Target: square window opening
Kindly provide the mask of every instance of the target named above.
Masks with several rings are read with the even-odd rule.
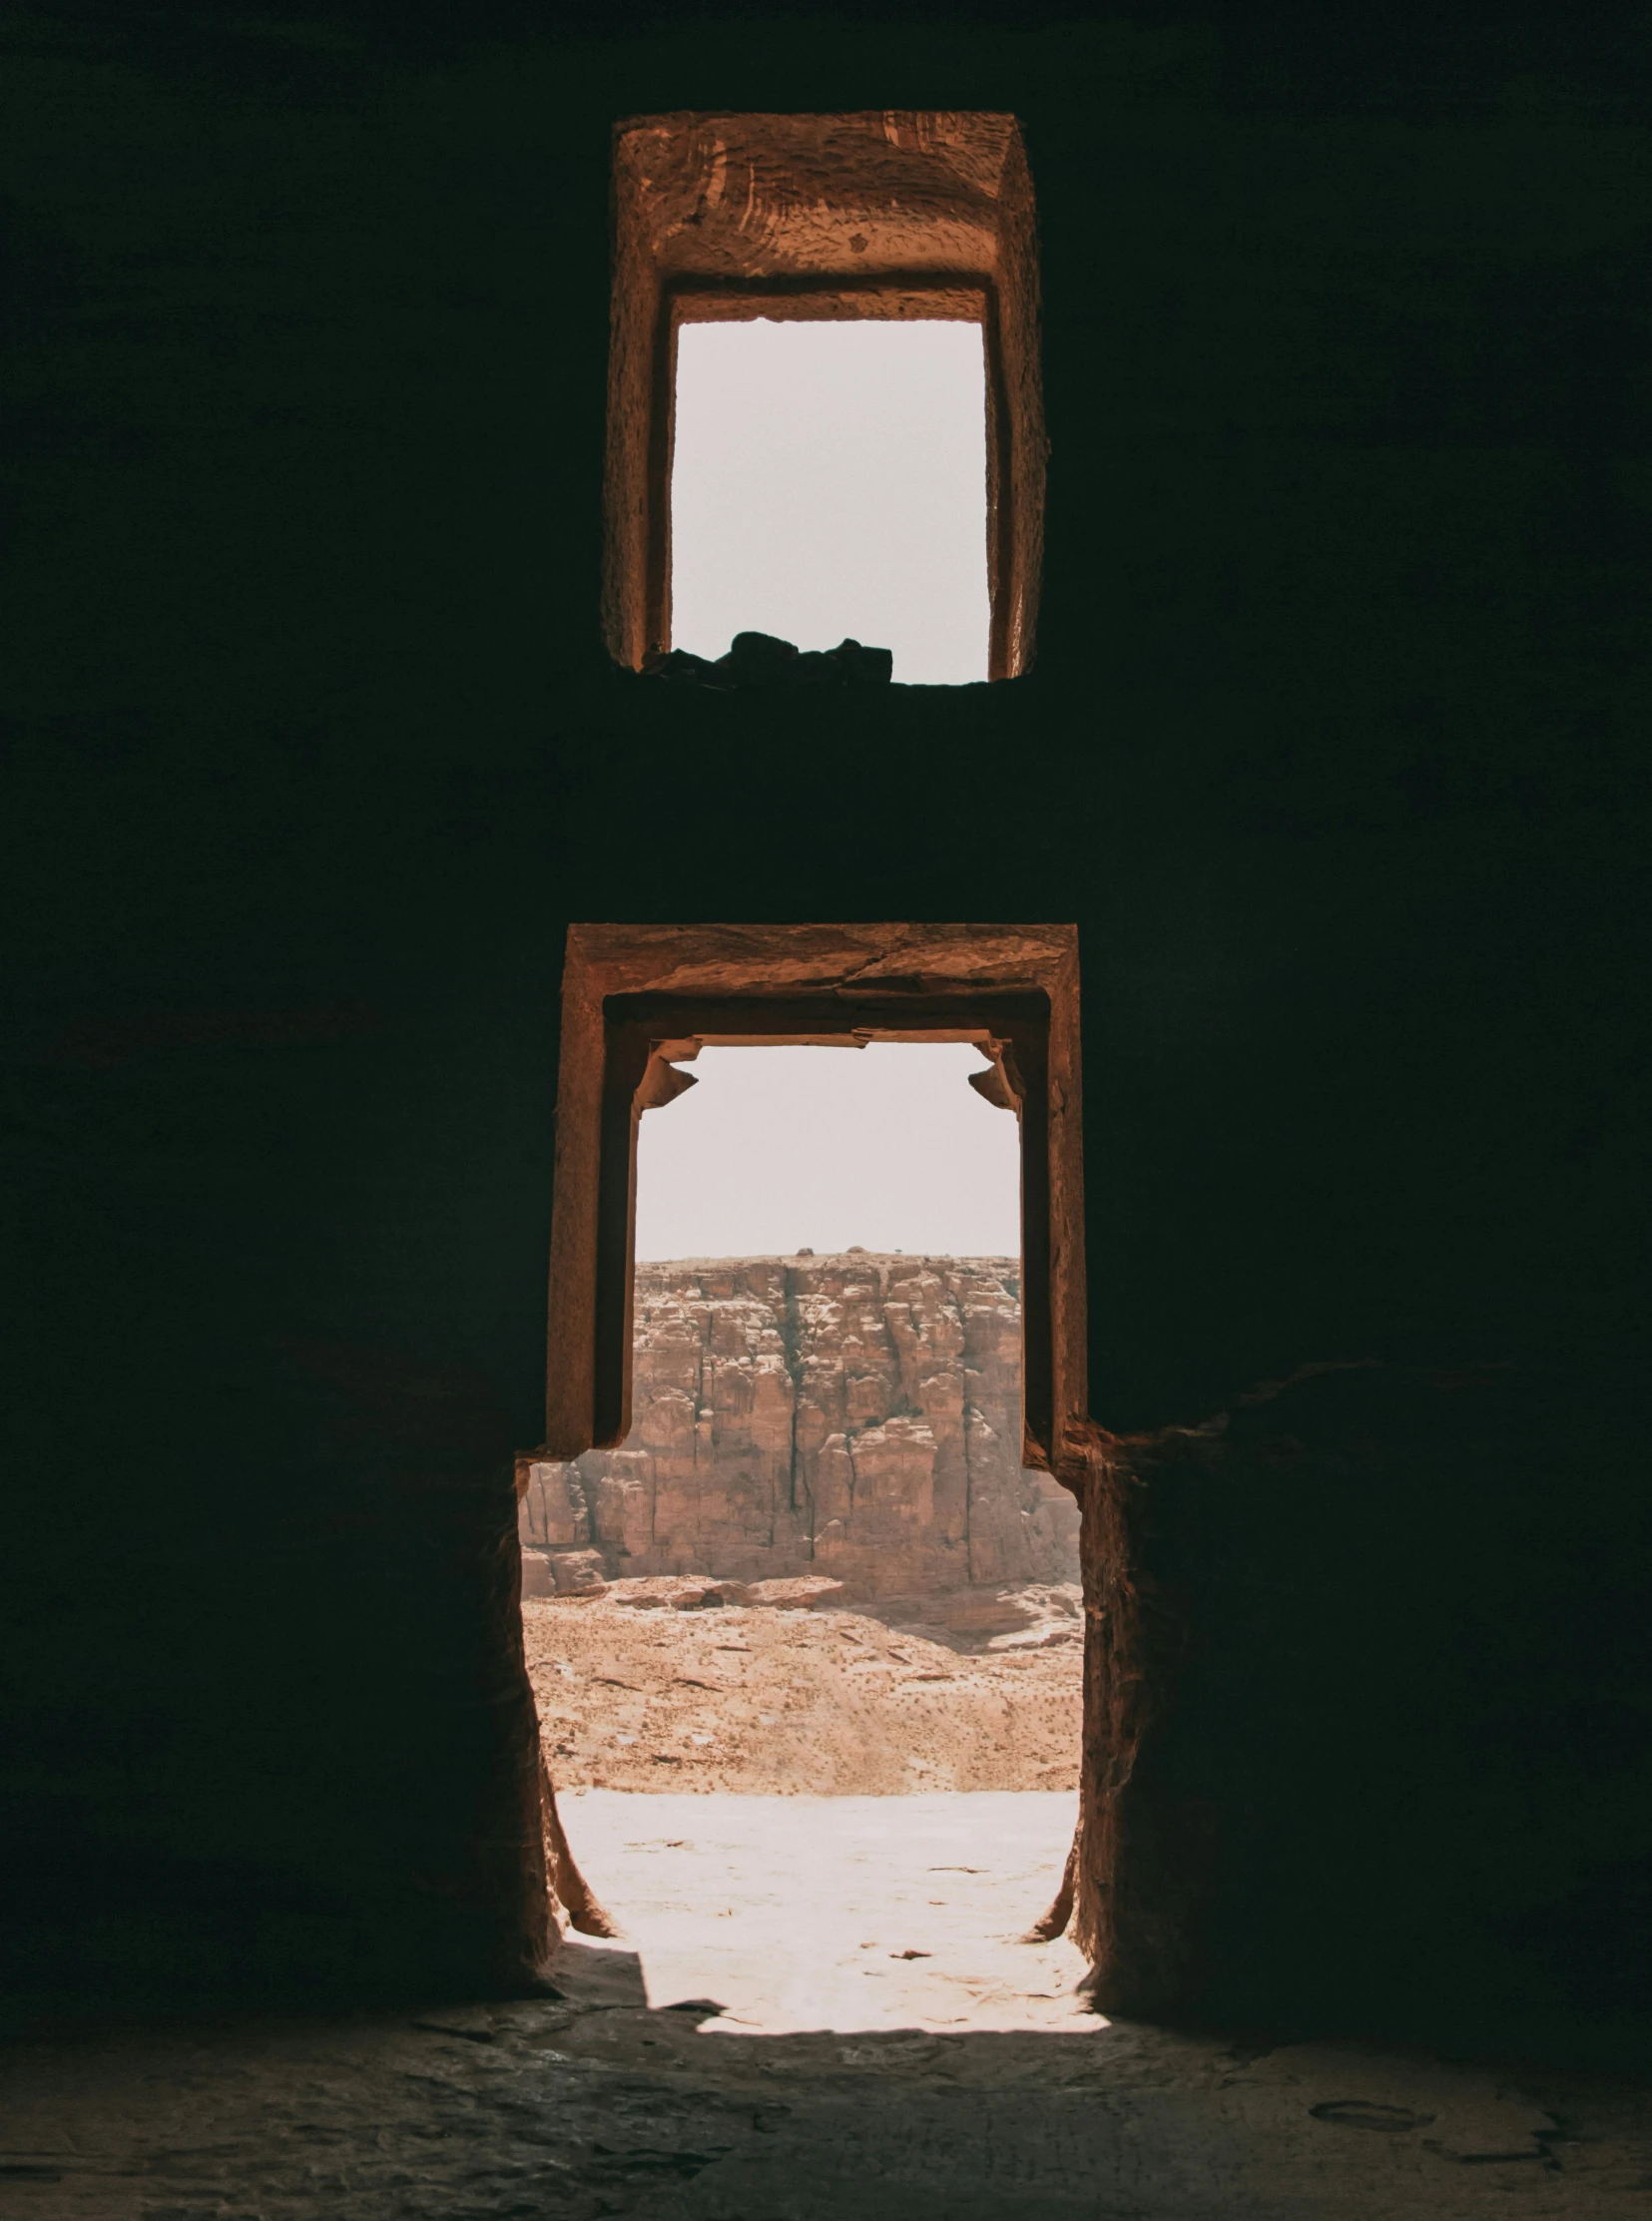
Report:
[[[988,578],[987,387],[983,326],[969,320],[764,319],[684,322],[677,331],[670,519],[672,644],[708,658],[721,656],[739,631],[762,631],[815,651],[848,638],[891,650],[896,682],[963,685],[989,677],[991,609]]]
[[[893,654],[896,681],[949,684],[1017,677],[1030,667],[1038,601],[1046,454],[1039,360],[1037,255],[1032,187],[1018,122],[1007,114],[880,111],[831,115],[686,113],[627,119],[614,130],[614,249],[605,487],[604,632],[619,664],[641,671],[673,649],[716,662],[736,633],[769,633],[817,655],[845,637]],[[852,656],[839,668],[861,679],[877,674]]]

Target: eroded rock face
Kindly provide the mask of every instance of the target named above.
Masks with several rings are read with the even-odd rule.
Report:
[[[694,1573],[749,1581],[810,1573],[831,1575],[863,1597],[914,1595],[984,1582],[1076,1580],[1078,1509],[1064,1488],[1019,1464],[1021,1341],[1018,1266],[1014,1261],[855,1253],[637,1265],[634,1423],[623,1448],[530,1466],[520,1522],[524,1544],[552,1552],[598,1549],[609,1576]]]

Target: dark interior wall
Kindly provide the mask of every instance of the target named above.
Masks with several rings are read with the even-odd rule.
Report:
[[[13,546],[4,602],[16,1226],[7,1793],[23,1985],[253,1986],[476,1977],[504,1949],[488,1882],[518,1825],[489,1786],[521,1719],[488,1635],[509,1594],[510,1456],[539,1438],[560,936],[569,918],[1052,917],[1080,922],[1085,972],[1094,1412],[1115,1430],[1199,1419],[1303,1362],[1361,1358],[1306,1495],[1230,1488],[1162,1546],[1210,1631],[1174,1758],[1245,1855],[1246,1901],[1286,1955],[1252,1989],[1290,2010],[1346,1948],[1350,1895],[1388,1875],[1360,1946],[1423,1979],[1448,1932],[1502,1987],[1607,2012],[1626,1947],[1652,1955],[1652,1670],[1644,1624],[1644,952],[1649,170],[1642,58],[1627,44],[1550,44],[1511,21],[1377,34],[1235,22],[1188,10],[1104,22],[733,22],[657,32],[300,8],[234,28],[142,8],[36,10],[13,21],[2,148]],[[1012,107],[1024,121],[1040,204],[1051,480],[1039,662],[1024,681],[831,702],[672,695],[606,668],[596,637],[610,123],[624,113],[686,107]],[[1427,1398],[1360,1385],[1484,1367],[1471,1441],[1444,1455]],[[1291,1943],[1289,1839],[1314,1846],[1322,1920]],[[1380,1437],[1383,1481],[1359,1497],[1347,1446]],[[1491,1904],[1513,1834],[1522,1882]]]

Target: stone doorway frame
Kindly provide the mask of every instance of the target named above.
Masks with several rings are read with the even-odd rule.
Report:
[[[592,1448],[615,1446],[629,1430],[637,1128],[643,1111],[665,1105],[694,1081],[677,1067],[707,1042],[818,1042],[851,1046],[865,1040],[976,1040],[993,1063],[972,1079],[989,1101],[1017,1112],[1021,1143],[1024,1462],[1080,1486],[1088,1426],[1077,926],[932,924],[632,925],[579,923],[569,926],[564,973],[548,1320],[546,1457],[567,1461]]]
[[[1022,1173],[1023,1462],[1049,1471],[1079,1498],[1085,1604],[1085,1681],[1079,1824],[1057,1899],[1033,1934],[1053,1938],[1070,1926],[1093,1965],[1089,1986],[1102,2010],[1147,2014],[1180,1997],[1187,1982],[1187,1895],[1153,1792],[1135,1785],[1136,1762],[1173,1671],[1151,1635],[1166,1614],[1136,1569],[1140,1494],[1112,1439],[1088,1417],[1078,930],[1074,924],[570,924],[563,979],[548,1325],[546,1439],[536,1456],[563,1461],[622,1440],[629,1424],[636,1137],[642,1112],[668,1103],[694,1081],[677,1067],[707,1041],[977,1040],[993,1061],[971,1084],[1019,1117]]]
[[[670,499],[678,332],[685,321],[946,318],[980,323],[986,354],[989,678],[1015,677],[1031,665],[1041,563],[1046,453],[1038,334],[1039,294],[1034,199],[1020,126],[1012,115],[981,112],[868,112],[810,115],[680,113],[629,118],[615,125],[612,164],[613,265],[605,487],[604,631],[611,656],[632,670],[671,639]]]

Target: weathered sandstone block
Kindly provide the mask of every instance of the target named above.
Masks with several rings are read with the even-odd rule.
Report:
[[[589,1596],[603,1593],[607,1585],[601,1553],[594,1549],[558,1550],[550,1558],[556,1593],[565,1596]]]
[[[844,1583],[826,1577],[799,1577],[767,1579],[745,1586],[741,1600],[749,1604],[784,1609],[815,1609],[841,1606],[849,1601],[849,1592]]]

